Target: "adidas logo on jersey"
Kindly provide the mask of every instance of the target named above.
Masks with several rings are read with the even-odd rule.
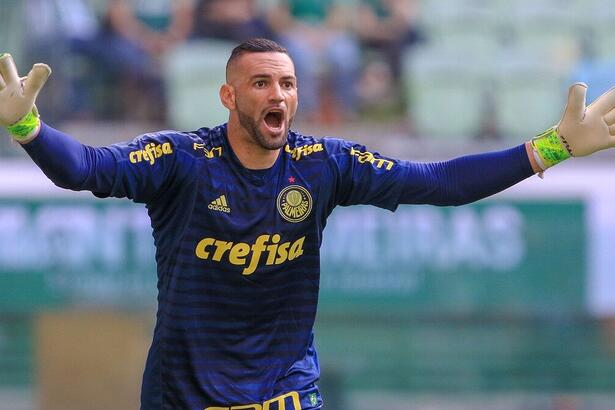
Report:
[[[231,210],[227,203],[225,195],[222,195],[213,201],[208,205],[208,209],[228,213],[232,212],[231,211]]]

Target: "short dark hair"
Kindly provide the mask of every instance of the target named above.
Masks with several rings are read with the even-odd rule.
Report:
[[[283,53],[288,55],[288,50],[276,42],[272,40],[264,38],[252,38],[241,43],[233,49],[226,65],[226,69],[227,75],[231,63],[236,60],[242,55],[246,53],[252,53],[275,52]]]

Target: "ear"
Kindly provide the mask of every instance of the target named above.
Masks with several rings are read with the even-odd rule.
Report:
[[[235,90],[230,84],[225,84],[221,86],[219,93],[220,99],[222,103],[227,109],[231,110],[235,110],[236,106],[235,99]]]

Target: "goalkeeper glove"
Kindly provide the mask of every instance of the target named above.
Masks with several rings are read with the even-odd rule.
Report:
[[[35,64],[32,69],[25,78],[19,78],[12,56],[5,53],[0,53],[0,126],[6,127],[10,135],[17,140],[23,142],[28,140],[36,135],[40,127],[40,121],[38,112],[35,106],[35,99],[47,80],[51,72],[50,68],[44,64]]]
[[[572,156],[586,156],[600,150],[615,146],[615,87],[603,94],[587,107],[585,106],[587,85],[580,83],[575,83],[569,89],[568,101],[563,115],[559,123],[533,139],[531,143],[536,161],[540,167],[544,170]]]

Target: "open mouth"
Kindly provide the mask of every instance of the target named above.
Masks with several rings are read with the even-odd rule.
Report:
[[[266,124],[270,129],[277,130],[281,128],[283,123],[283,113],[280,111],[270,111],[265,115],[264,120]]]

